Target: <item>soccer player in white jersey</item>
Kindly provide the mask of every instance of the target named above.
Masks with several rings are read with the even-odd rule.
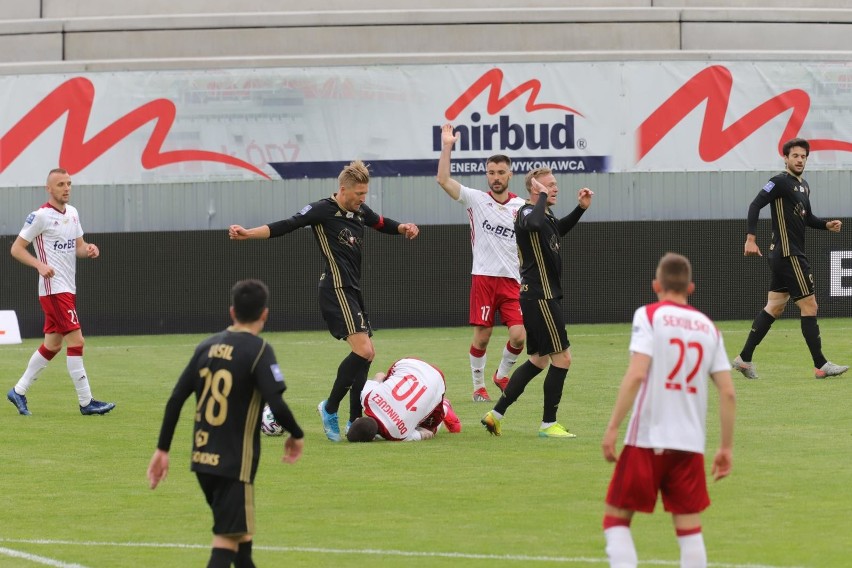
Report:
[[[491,401],[485,385],[486,352],[492,333],[496,315],[499,311],[501,320],[508,328],[509,338],[503,350],[501,361],[492,379],[502,393],[509,381],[510,372],[523,348],[526,336],[519,304],[520,281],[518,256],[514,231],[514,219],[524,200],[507,190],[512,176],[510,158],[503,155],[491,156],[486,162],[486,176],[490,191],[484,192],[466,187],[451,177],[451,151],[460,134],[454,133],[451,123],[442,126],[442,151],[439,159],[437,181],[448,195],[466,207],[471,230],[471,243],[473,255],[469,323],[475,327],[469,352],[473,387],[473,400],[477,402]]]
[[[722,336],[707,316],[688,305],[687,298],[694,290],[689,259],[674,253],[666,253],[659,262],[652,286],[660,301],[641,307],[635,312],[630,345],[631,356],[601,445],[606,461],[617,462],[607,494],[603,524],[610,567],[627,568],[637,566],[638,558],[629,527],[635,511],[653,513],[658,493],[662,495],[664,509],[671,513],[681,553],[681,568],[707,567],[707,557],[701,529],[700,513],[709,506],[703,455],[705,448],[708,377],[712,378],[720,397],[719,407],[721,431],[720,446],[711,465],[714,481],[726,477],[731,472],[735,405],[735,392]],[[632,405],[622,453],[617,456],[615,448],[619,427]]]
[[[6,396],[22,415],[29,415],[26,393],[42,371],[61,349],[63,340],[66,344],[67,368],[76,390],[81,413],[85,415],[105,414],[114,408],[115,404],[93,399],[83,360],[84,341],[76,308],[76,258],[99,258],[99,247],[85,241],[77,210],[69,204],[72,182],[67,170],[58,168],[50,171],[47,180],[48,201],[37,210],[29,214],[22,229],[11,248],[11,255],[20,262],[37,270],[39,275],[39,298],[45,317],[43,344],[34,352],[22,377]],[[26,249],[32,243],[35,256]]]
[[[360,394],[365,416],[354,420],[347,431],[347,439],[351,442],[370,442],[378,435],[384,439],[394,441],[418,441],[432,438],[442,422],[450,433],[460,433],[462,425],[445,396],[445,382],[443,373],[435,367],[419,359],[404,358],[395,362],[386,373],[377,373],[374,380],[368,380]]]

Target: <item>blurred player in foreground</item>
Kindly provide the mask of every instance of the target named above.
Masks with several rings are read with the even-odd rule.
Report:
[[[638,308],[634,315],[630,348],[630,362],[622,382],[602,443],[603,458],[616,464],[607,494],[603,524],[610,567],[633,568],[639,562],[629,527],[635,511],[652,513],[660,493],[666,511],[671,513],[681,553],[681,568],[707,567],[706,551],[701,530],[700,513],[709,506],[704,461],[709,376],[718,390],[721,431],[720,447],[714,458],[712,471],[715,481],[731,473],[735,410],[735,392],[722,336],[707,316],[688,305],[687,298],[694,291],[689,260],[680,255],[668,252],[659,262],[652,286],[660,301]],[[621,455],[615,453],[618,430],[632,405],[632,411]]]
[[[147,473],[151,489],[155,489],[168,473],[170,447],[182,407],[187,398],[194,393],[196,398],[191,465],[213,514],[213,543],[208,568],[252,568],[252,539],[255,527],[254,479],[257,471],[261,449],[259,435],[262,408],[268,403],[278,423],[291,434],[284,442],[283,462],[294,463],[300,458],[303,448],[303,432],[281,395],[287,387],[271,346],[259,336],[270,312],[267,307],[268,289],[257,279],[237,282],[232,290],[230,313],[233,323],[229,328],[205,340],[197,347],[168,400],[156,450],[151,459]]]

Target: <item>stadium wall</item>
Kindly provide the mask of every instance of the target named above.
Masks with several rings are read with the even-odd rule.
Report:
[[[267,329],[279,331],[325,329],[316,301],[316,284],[323,266],[310,230],[302,230],[272,241],[230,242],[223,231],[163,231],[90,234],[88,238],[100,246],[102,258],[78,263],[78,307],[87,335],[201,333],[227,325],[228,290],[237,279],[260,278],[270,284],[272,316]],[[744,229],[742,220],[584,221],[562,240],[564,309],[569,326],[580,323],[629,322],[635,308],[654,299],[650,287],[656,261],[666,251],[682,252],[692,259],[697,287],[692,303],[716,320],[751,319],[764,304],[768,275],[765,258],[742,257]],[[365,240],[363,291],[371,322],[376,329],[410,327],[457,326],[467,324],[470,257],[467,225],[428,225],[414,242],[369,231]],[[849,316],[852,311],[852,242],[847,231],[839,235],[810,230],[808,245],[822,316]],[[36,273],[5,254],[0,255],[0,307],[16,309],[23,337],[41,336],[42,315],[36,297]],[[769,222],[763,220],[759,232],[764,253]],[[8,251],[14,236],[0,237],[0,249]]]
[[[288,217],[309,203],[334,193],[336,180],[320,179],[201,183],[162,183],[94,186],[75,183],[72,202],[80,212],[84,229],[89,233],[226,230],[231,223],[253,226]],[[593,205],[583,222],[694,220],[741,220],[737,231],[742,232],[748,205],[768,179],[784,167],[780,157],[778,171],[652,172],[556,175],[561,192],[556,214],[567,214],[574,202],[577,188],[590,187],[596,192]],[[428,225],[467,224],[464,208],[447,197],[432,177],[381,177],[372,179],[367,204],[388,217]],[[805,174],[814,193],[813,201],[816,215],[852,218],[852,170],[809,170]],[[27,214],[47,201],[45,189],[41,186],[0,188],[0,235],[15,235],[20,231]],[[454,177],[465,185],[482,189],[485,179],[483,175],[464,175]],[[514,192],[524,195],[523,174],[517,173],[510,184]],[[769,212],[766,208],[762,213],[767,219]]]

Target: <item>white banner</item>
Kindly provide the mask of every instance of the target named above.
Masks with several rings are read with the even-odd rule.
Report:
[[[11,310],[0,310],[0,344],[18,344],[22,343],[17,316],[15,311]]]
[[[780,143],[797,135],[811,140],[810,168],[837,169],[852,167],[852,64],[808,62],[721,63],[668,61],[394,66],[104,73],[100,74],[0,76],[0,186],[40,186],[51,167],[65,167],[79,184],[152,183],[306,177],[335,177],[343,164],[357,158],[370,162],[374,175],[435,175],[442,123],[450,121],[461,135],[453,155],[455,174],[480,172],[488,155],[509,154],[519,172],[544,164],[559,172],[699,171],[781,170]]]

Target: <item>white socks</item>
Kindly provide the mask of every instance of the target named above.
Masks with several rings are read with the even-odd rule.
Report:
[[[636,568],[638,564],[638,558],[629,526],[618,525],[610,526],[604,530],[606,541],[606,551],[610,564],[610,568]],[[703,536],[699,529],[691,534],[677,536],[681,554],[680,568],[707,568],[707,559]]]
[[[678,536],[677,540],[679,544],[681,552],[681,568],[707,568],[706,549],[701,531],[687,536]]]
[[[486,364],[486,352],[471,346],[470,349],[470,361],[473,386],[474,390],[485,387],[485,382],[484,371]]]
[[[634,543],[633,544],[632,535],[628,526],[613,526],[606,529],[604,533],[606,540],[606,552],[610,562],[610,568],[636,568],[638,564],[638,559]]]
[[[75,356],[67,355],[67,366],[68,372],[74,384],[77,394],[80,406],[87,406],[92,399],[90,387],[84,366],[82,356]]]
[[[50,360],[44,357],[39,350],[36,350],[31,357],[24,373],[15,386],[15,391],[20,395],[25,395],[44,368],[46,368]]]
[[[500,364],[497,371],[497,378],[509,377],[512,369],[516,362],[520,351],[516,353],[509,349],[509,344],[507,343],[504,347]]]

